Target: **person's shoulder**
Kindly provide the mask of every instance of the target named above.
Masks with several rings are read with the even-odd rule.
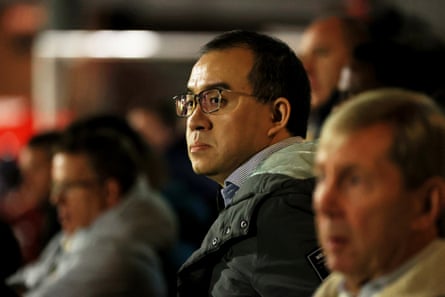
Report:
[[[78,251],[75,255],[77,259],[75,266],[84,267],[89,267],[89,269],[100,270],[104,267],[108,267],[110,270],[117,271],[131,270],[139,267],[140,263],[144,263],[147,265],[158,261],[158,257],[153,247],[149,245],[127,240],[110,239],[109,237],[90,239],[94,242],[92,242]]]
[[[291,144],[277,151],[272,154],[261,163],[252,175],[269,174],[276,174],[285,175],[297,179],[305,179],[313,177],[313,163],[318,142],[308,141]]]
[[[307,168],[296,168],[295,171],[302,171],[300,176],[296,176],[290,173],[283,164],[283,167],[277,167],[274,171],[264,172],[260,174],[250,176],[240,188],[239,192],[244,195],[253,194],[256,199],[260,199],[261,201],[277,199],[289,200],[297,202],[305,197],[311,197],[315,186],[315,177],[311,169]],[[291,163],[286,167],[292,167]],[[298,164],[293,166],[298,167]]]
[[[323,282],[318,288],[313,296],[314,297],[335,297],[339,296],[339,294],[338,289],[343,278],[340,274],[336,273],[331,273]]]

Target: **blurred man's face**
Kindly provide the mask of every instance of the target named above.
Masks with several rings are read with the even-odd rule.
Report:
[[[87,227],[93,223],[95,219],[107,209],[106,197],[107,192],[104,186],[89,164],[88,160],[84,155],[78,154],[57,153],[53,160],[52,176],[53,184],[51,200],[57,207],[59,219],[64,232],[70,234],[81,228]]]
[[[389,125],[377,124],[345,136],[333,135],[328,142],[321,140],[319,149],[317,153],[315,170],[318,178],[314,196],[314,206],[319,239],[327,258],[328,267],[332,270],[338,271],[346,275],[347,279],[353,280],[358,284],[389,273],[411,256],[414,236],[413,223],[419,198],[419,192],[410,191],[405,187],[400,169],[389,157],[389,150],[393,140],[393,134]]]
[[[299,46],[299,55],[308,74],[310,81],[312,90],[311,105],[312,110],[316,110],[325,104],[331,95],[335,90],[339,81],[341,70],[348,62],[350,56],[350,52],[342,30],[340,20],[333,18],[328,19],[316,22],[309,26],[303,34]]]

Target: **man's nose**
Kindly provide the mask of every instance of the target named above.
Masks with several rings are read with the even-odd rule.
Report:
[[[321,183],[317,183],[314,193],[314,199],[313,201],[314,209],[317,215],[326,215],[331,217],[340,215],[342,211],[341,212],[340,194],[335,184],[329,181],[324,181]]]
[[[209,119],[208,114],[204,113],[199,103],[197,103],[195,108],[192,113],[187,119],[187,127],[190,131],[201,130],[206,130],[211,128],[212,127],[212,123]]]

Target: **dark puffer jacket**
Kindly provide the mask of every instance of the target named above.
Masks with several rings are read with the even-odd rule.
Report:
[[[312,172],[312,163],[315,147],[314,143],[298,143],[285,148],[275,153],[265,160],[241,187],[233,198],[232,204],[221,212],[207,234],[200,248],[182,266],[178,274],[178,296],[212,296],[219,297],[242,296],[311,296],[320,282],[319,274],[308,259],[308,255],[318,250],[315,232],[312,208],[312,193],[314,186],[314,178]]]

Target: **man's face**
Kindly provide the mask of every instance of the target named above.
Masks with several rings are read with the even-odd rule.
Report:
[[[98,216],[107,209],[106,200],[106,190],[90,166],[87,159],[84,155],[75,154],[57,153],[53,159],[52,177],[53,183],[53,190],[51,200],[57,207],[59,220],[63,229],[66,233],[70,234],[81,228],[91,225]]]
[[[299,55],[308,74],[310,80],[312,92],[311,104],[311,108],[315,110],[319,108],[325,104],[332,93],[336,88],[339,80],[342,67],[346,65],[350,56],[348,47],[341,29],[341,22],[337,19],[327,19],[313,24],[304,32],[300,41],[299,50]]]
[[[333,134],[329,141],[321,142],[316,158],[315,169],[318,179],[314,195],[314,206],[319,239],[327,258],[328,268],[341,272],[348,276],[358,279],[358,282],[372,279],[393,270],[410,255],[410,246],[414,237],[412,227],[416,205],[419,200],[415,191],[410,192],[405,188],[400,170],[388,157],[388,152],[393,140],[392,129],[386,125],[377,124],[343,137]]]
[[[248,75],[253,65],[253,55],[250,50],[243,48],[233,48],[229,49],[210,51],[202,56],[193,67],[188,83],[188,89],[190,93],[197,94],[205,90],[216,88],[228,89],[235,93],[223,92],[223,98],[228,103],[222,105],[221,109],[215,113],[205,114],[198,105],[192,115],[187,118],[186,135],[189,156],[194,170],[197,174],[204,174],[221,184],[236,169],[256,153],[270,144],[271,140],[268,136],[268,131],[272,126],[272,110],[271,105],[258,102],[256,98],[248,95],[253,93],[252,87],[248,81]]]

